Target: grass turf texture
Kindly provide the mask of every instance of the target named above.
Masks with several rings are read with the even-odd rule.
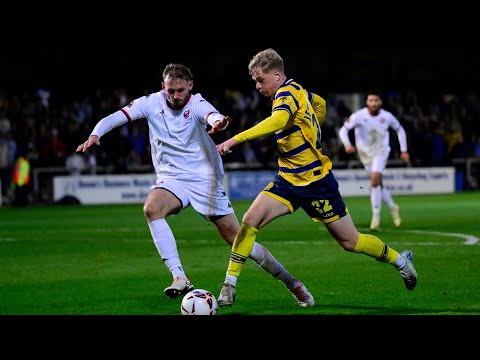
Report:
[[[217,316],[234,315],[461,315],[480,314],[480,286],[478,266],[480,242],[469,246],[461,235],[480,237],[480,192],[442,195],[396,196],[395,200],[401,206],[402,226],[398,229],[394,228],[388,209],[383,206],[381,232],[374,233],[399,252],[407,248],[414,252],[416,267],[419,277],[417,288],[411,292],[405,289],[402,278],[394,268],[363,255],[348,253],[340,248],[321,223],[315,223],[302,211],[277,219],[259,232],[257,241],[266,246],[289,271],[304,282],[314,296],[317,304],[310,308],[300,308],[281,282],[277,281],[251,261],[247,261],[237,285],[237,297],[234,307],[219,309]],[[20,208],[0,208],[0,315],[180,315],[180,298],[172,300],[163,295],[163,290],[173,279],[158,255],[142,212],[142,204],[105,206],[59,206]],[[200,217],[191,207],[178,216],[169,217],[168,221],[177,239],[177,244],[185,271],[196,288],[208,289],[218,296],[228,263],[230,248],[221,239],[214,226]],[[371,217],[369,198],[344,198],[359,231],[367,232]],[[234,202],[237,215],[240,219],[251,202]]]

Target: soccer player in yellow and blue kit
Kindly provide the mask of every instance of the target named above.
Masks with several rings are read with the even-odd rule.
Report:
[[[347,251],[364,254],[382,262],[388,263],[398,269],[408,290],[413,290],[417,282],[417,275],[413,262],[413,254],[409,249],[399,253],[387,245],[374,235],[359,233],[355,226],[339,191],[338,184],[332,172],[332,161],[322,153],[321,138],[321,126],[325,118],[327,104],[323,98],[306,90],[302,86],[285,75],[283,58],[272,48],[257,53],[249,63],[249,74],[255,82],[257,91],[273,100],[271,115],[256,125],[217,145],[217,150],[223,155],[231,152],[234,147],[241,143],[263,136],[275,134],[279,150],[278,173],[273,181],[262,190],[243,217],[241,227],[233,243],[225,280],[218,298],[218,305],[223,306],[231,306],[235,300],[237,280],[255,242],[257,232],[273,220],[286,214],[292,213],[301,208],[315,221],[321,221],[340,246]],[[312,296],[305,287],[303,297],[299,302],[303,306],[312,306],[314,301]]]

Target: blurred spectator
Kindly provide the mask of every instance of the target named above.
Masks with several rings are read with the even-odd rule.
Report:
[[[8,189],[10,185],[9,178],[9,146],[7,140],[6,134],[1,132],[0,133],[0,174],[1,190],[1,194],[2,198],[6,197]]]
[[[445,135],[445,139],[447,147],[447,158],[449,162],[454,158],[462,157],[466,157],[466,152],[464,146],[463,137],[461,132],[457,127],[453,125],[447,129]]]
[[[13,176],[13,172],[15,161],[17,154],[17,143],[13,137],[12,136],[11,132],[6,133],[6,139],[8,146],[8,166],[7,177],[6,181],[9,187],[7,190],[7,197],[8,201],[11,198],[10,193],[11,185]]]
[[[10,121],[6,116],[6,115],[5,111],[0,109],[0,132],[1,134],[5,134],[11,130],[11,125]]]
[[[349,117],[350,115],[353,111],[348,107],[343,99],[339,99],[337,105],[337,113],[341,121],[342,121]]]
[[[134,124],[134,126],[132,126],[127,130],[130,130],[127,136],[128,141],[130,145],[136,153],[138,156],[140,160],[144,158],[147,147],[146,148],[147,142],[147,140],[145,136],[140,132],[140,127],[135,125],[142,125],[140,124]]]
[[[476,138],[476,142],[474,144],[474,156],[476,157],[480,157],[480,136],[477,135]]]
[[[142,159],[136,151],[132,148],[128,154],[125,160],[125,164],[127,168],[130,167],[137,167],[141,165],[142,165]]]
[[[46,89],[41,88],[37,90],[37,95],[40,99],[40,101],[43,106],[46,110],[49,110],[49,105],[50,91]]]
[[[436,124],[436,125],[432,133],[431,144],[431,155],[432,153],[431,164],[433,166],[443,166],[445,163],[447,153],[446,149],[445,134],[444,123],[440,122]]]
[[[66,151],[65,146],[63,142],[59,137],[59,133],[57,129],[53,128],[47,141],[40,150],[42,159],[45,163],[46,162],[52,166],[64,166],[65,162],[66,155]]]
[[[87,164],[83,153],[79,153],[74,151],[67,156],[65,163],[65,165],[71,175],[81,175],[83,171],[87,169],[88,165]]]

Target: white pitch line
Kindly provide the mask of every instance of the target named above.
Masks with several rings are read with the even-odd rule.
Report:
[[[466,240],[464,244],[467,245],[473,245],[478,243],[479,242],[479,238],[475,236],[466,234],[457,233],[441,232],[432,231],[412,230],[402,230],[405,232],[419,234],[425,234],[442,236],[453,237],[457,237],[462,238]]]
[[[464,245],[466,245],[458,242],[414,242],[394,241],[389,241],[388,244],[390,245],[394,244],[397,245],[401,244],[403,246],[447,246]]]
[[[441,232],[435,231],[413,230],[408,230],[396,229],[394,230],[383,230],[380,232],[401,232],[418,234],[433,235],[448,237],[456,237],[461,238],[467,240],[462,244],[467,245],[475,245],[479,243],[480,239],[473,235],[458,233]],[[408,243],[402,241],[401,243],[405,245],[415,244],[416,245],[455,245],[458,243],[454,243],[422,242]],[[323,242],[297,241],[291,241],[287,240],[283,243],[296,244],[323,244]],[[209,240],[201,239],[203,240],[194,240],[198,243],[205,243],[205,244],[217,242],[218,241],[213,239]],[[144,243],[145,239],[135,239],[130,238],[126,239],[120,239],[126,242],[135,242],[140,241]],[[18,240],[15,238],[0,238],[0,242],[13,242]],[[177,239],[177,243],[186,243],[189,241],[182,239]],[[365,231],[370,231],[366,228],[358,228],[358,230]],[[122,229],[123,231],[127,231],[127,229]],[[327,229],[320,229],[323,230]]]
[[[383,230],[383,229],[379,232],[401,232],[419,234],[431,235],[435,235],[447,237],[458,237],[466,240],[463,245],[474,245],[479,243],[480,239],[473,235],[459,233],[441,232],[436,231],[416,230],[404,230],[400,229],[390,230]],[[426,243],[421,242],[415,244],[419,244],[425,245],[428,244],[439,244],[437,243]],[[362,230],[371,231],[366,228]],[[405,244],[407,243],[401,242]]]
[[[435,235],[447,237],[456,237],[461,238],[467,240],[462,244],[467,245],[475,245],[479,243],[480,239],[473,235],[458,233],[441,232],[435,231],[413,230],[409,230],[396,229],[392,230],[382,230],[379,232],[401,232],[419,234],[431,235]],[[427,246],[436,245],[458,245],[458,243],[432,242],[421,242],[409,243],[402,241],[401,242],[404,245],[429,245]],[[294,244],[314,244],[317,242],[295,241],[284,241],[285,243]],[[370,229],[366,228],[356,228],[360,231],[370,231]],[[324,230],[326,231],[326,229],[321,228],[321,231]],[[323,244],[323,242],[318,242],[318,244]],[[392,242],[393,243],[400,243],[400,242]]]

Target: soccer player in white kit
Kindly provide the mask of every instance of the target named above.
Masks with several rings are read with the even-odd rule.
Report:
[[[392,128],[396,133],[398,137],[401,152],[400,157],[407,163],[411,162],[407,148],[406,132],[396,117],[390,112],[382,109],[382,101],[381,94],[376,91],[367,92],[366,106],[352,114],[344,123],[339,132],[339,136],[345,148],[346,153],[355,153],[357,150],[359,158],[367,172],[370,174],[371,184],[370,195],[372,210],[372,217],[370,229],[375,231],[379,230],[382,199],[390,209],[393,220],[395,226],[400,226],[401,222],[399,211],[399,206],[394,202],[388,189],[383,186],[383,175],[385,171],[391,148],[389,144],[389,128]],[[355,147],[351,143],[348,134],[354,128],[355,140]]]
[[[177,248],[175,238],[166,220],[167,215],[177,214],[190,205],[202,216],[214,224],[222,237],[228,244],[232,245],[240,226],[229,199],[223,187],[224,170],[222,161],[214,142],[209,135],[226,128],[229,122],[228,116],[224,116],[199,94],[192,94],[193,78],[190,69],[182,64],[167,64],[163,72],[162,90],[136,99],[124,107],[100,120],[96,125],[88,139],[75,150],[84,152],[93,145],[100,145],[100,138],[111,130],[128,122],[144,118],[148,121],[152,160],[157,176],[156,183],[151,186],[144,205],[144,213],[155,245],[163,261],[173,276],[173,283],[163,291],[171,299],[185,294],[194,288],[183,269]],[[291,276],[287,270],[279,263],[265,247],[256,244],[250,256],[259,266],[283,283],[300,305],[304,294],[308,291],[301,281]],[[211,125],[211,130],[207,132],[207,125]]]

